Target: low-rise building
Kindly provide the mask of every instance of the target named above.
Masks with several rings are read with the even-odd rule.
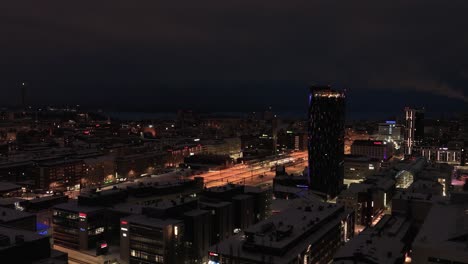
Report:
[[[32,231],[29,231],[0,226],[0,254],[2,263],[18,263],[22,264],[31,263],[47,263],[64,264],[68,263],[68,258],[67,254],[57,251],[52,249],[50,237],[39,235]]]

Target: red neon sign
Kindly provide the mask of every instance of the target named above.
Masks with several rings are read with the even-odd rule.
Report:
[[[107,243],[103,243],[102,245],[101,243],[101,248],[106,248],[108,246]]]
[[[122,220],[121,223],[123,225],[127,225],[129,223],[126,221]]]
[[[82,218],[86,218],[87,216],[87,214],[85,213],[79,213],[79,217]]]
[[[382,142],[377,141],[372,144],[376,145],[382,145]]]

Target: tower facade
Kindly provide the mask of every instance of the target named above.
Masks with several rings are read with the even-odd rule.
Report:
[[[342,188],[344,175],[344,149],[345,103],[345,96],[344,92],[334,90],[327,86],[314,86],[310,88],[308,118],[308,138],[309,164],[308,171],[309,183],[310,189],[323,196],[330,198],[336,197]]]
[[[407,155],[411,155],[413,151],[413,146],[417,145],[423,141],[424,137],[424,113],[425,113],[424,109],[417,109],[406,107],[405,110],[405,152]]]

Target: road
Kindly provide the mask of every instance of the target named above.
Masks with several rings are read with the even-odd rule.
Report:
[[[192,179],[195,177],[203,177],[206,188],[220,186],[230,183],[256,185],[272,182],[272,181],[276,173],[271,171],[271,167],[277,164],[285,164],[287,173],[297,174],[302,172],[307,165],[307,151],[302,151],[300,152],[293,152],[288,155],[281,156],[264,161],[260,161],[249,165],[243,164],[239,164],[229,168],[217,171],[211,171],[203,173],[199,175],[188,176],[182,176],[182,174],[175,173],[156,176],[150,179],[160,182],[173,182],[184,178],[187,179]],[[107,190],[116,186],[120,188],[124,188],[137,182],[150,180],[149,176],[144,178],[136,179],[132,182],[125,182],[108,186],[101,188],[103,190]],[[288,162],[296,162],[293,164],[288,164]]]
[[[291,160],[297,163],[291,165],[285,164],[288,173],[301,173],[307,164],[307,152],[303,152],[294,152],[289,155],[274,161],[264,161],[256,163],[250,165],[240,164],[230,168],[217,171],[210,171],[197,176],[204,178],[205,186],[209,188],[210,187],[221,186],[230,183],[256,185],[271,182],[276,174],[270,170],[273,164],[281,164]]]

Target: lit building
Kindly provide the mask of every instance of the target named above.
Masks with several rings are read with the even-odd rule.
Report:
[[[422,147],[418,148],[419,152],[424,157],[431,161],[439,163],[460,164],[462,160],[463,146],[451,148],[445,147],[438,147],[434,146],[430,147],[429,146],[427,147]]]
[[[241,158],[241,139],[238,137],[234,137],[232,138],[226,138],[222,140],[205,140],[201,141],[202,147],[202,153],[206,154],[221,155],[227,155],[234,159]]]
[[[131,264],[150,263],[183,263],[184,259],[182,238],[184,234],[184,228],[183,221],[175,219],[159,219],[141,215],[133,215],[121,220],[120,230],[121,234],[121,243],[120,247],[121,253],[121,258]]]
[[[405,263],[406,256],[410,249],[411,237],[411,222],[404,217],[398,216],[385,215],[374,227],[368,227],[339,250],[334,256],[333,264],[378,264],[382,263],[397,264]]]
[[[62,247],[80,251],[96,250],[98,256],[101,252],[109,247],[108,242],[112,240],[112,236],[118,234],[119,222],[120,217],[127,216],[132,213],[112,208],[112,206],[119,205],[120,208],[127,197],[127,192],[117,189],[99,192],[85,193],[81,193],[77,200],[73,200],[66,203],[58,204],[53,207],[53,232],[54,244],[58,245]],[[138,213],[133,209],[134,213]]]
[[[363,183],[351,183],[349,188],[340,193],[337,199],[337,203],[343,205],[347,209],[355,211],[355,224],[362,226],[370,226],[374,218],[385,210],[389,205],[395,190],[395,181],[385,177],[371,176],[366,178]]]
[[[380,170],[381,166],[381,160],[377,159],[373,159],[365,156],[355,155],[345,155],[345,161],[344,165],[345,169],[344,176],[345,180],[362,180],[368,176],[369,176]]]
[[[158,167],[162,167],[166,159],[166,154],[161,152],[155,151],[147,152],[120,156],[115,159],[115,167],[118,179],[122,179],[137,178],[143,175],[147,175],[152,173]]]
[[[359,155],[380,160],[385,161],[393,156],[394,148],[393,144],[389,144],[385,141],[377,140],[355,140],[351,147],[351,155]]]
[[[381,137],[385,140],[399,141],[402,139],[402,135],[403,129],[401,125],[397,124],[396,125],[396,121],[387,121],[384,123],[379,123],[378,130],[378,135]]]
[[[61,191],[76,190],[80,190],[80,182],[84,175],[84,165],[82,160],[74,159],[61,159],[57,160],[53,160],[38,162],[38,164],[34,170],[34,175],[36,178],[36,186],[41,189],[46,190]]]
[[[414,109],[407,107],[405,109],[405,120],[406,124],[405,131],[405,143],[406,141],[405,147],[406,149],[405,154],[411,155],[414,146],[419,144],[424,138],[424,115],[425,109]]]
[[[280,264],[299,263],[327,263],[331,261],[334,254],[340,247],[354,235],[354,217],[352,211],[346,211],[343,206],[315,201],[303,200],[301,206],[284,210],[261,222],[246,229],[243,234],[236,235],[210,248],[208,255],[210,264],[245,263],[253,264],[270,263]]]
[[[332,198],[336,196],[342,188],[344,175],[344,134],[345,112],[345,93],[333,90],[329,87],[314,86],[310,88],[309,101],[309,109],[308,114],[309,119],[308,134],[309,138],[308,147],[309,155],[308,159],[309,165],[309,183],[311,190],[328,197]]]

